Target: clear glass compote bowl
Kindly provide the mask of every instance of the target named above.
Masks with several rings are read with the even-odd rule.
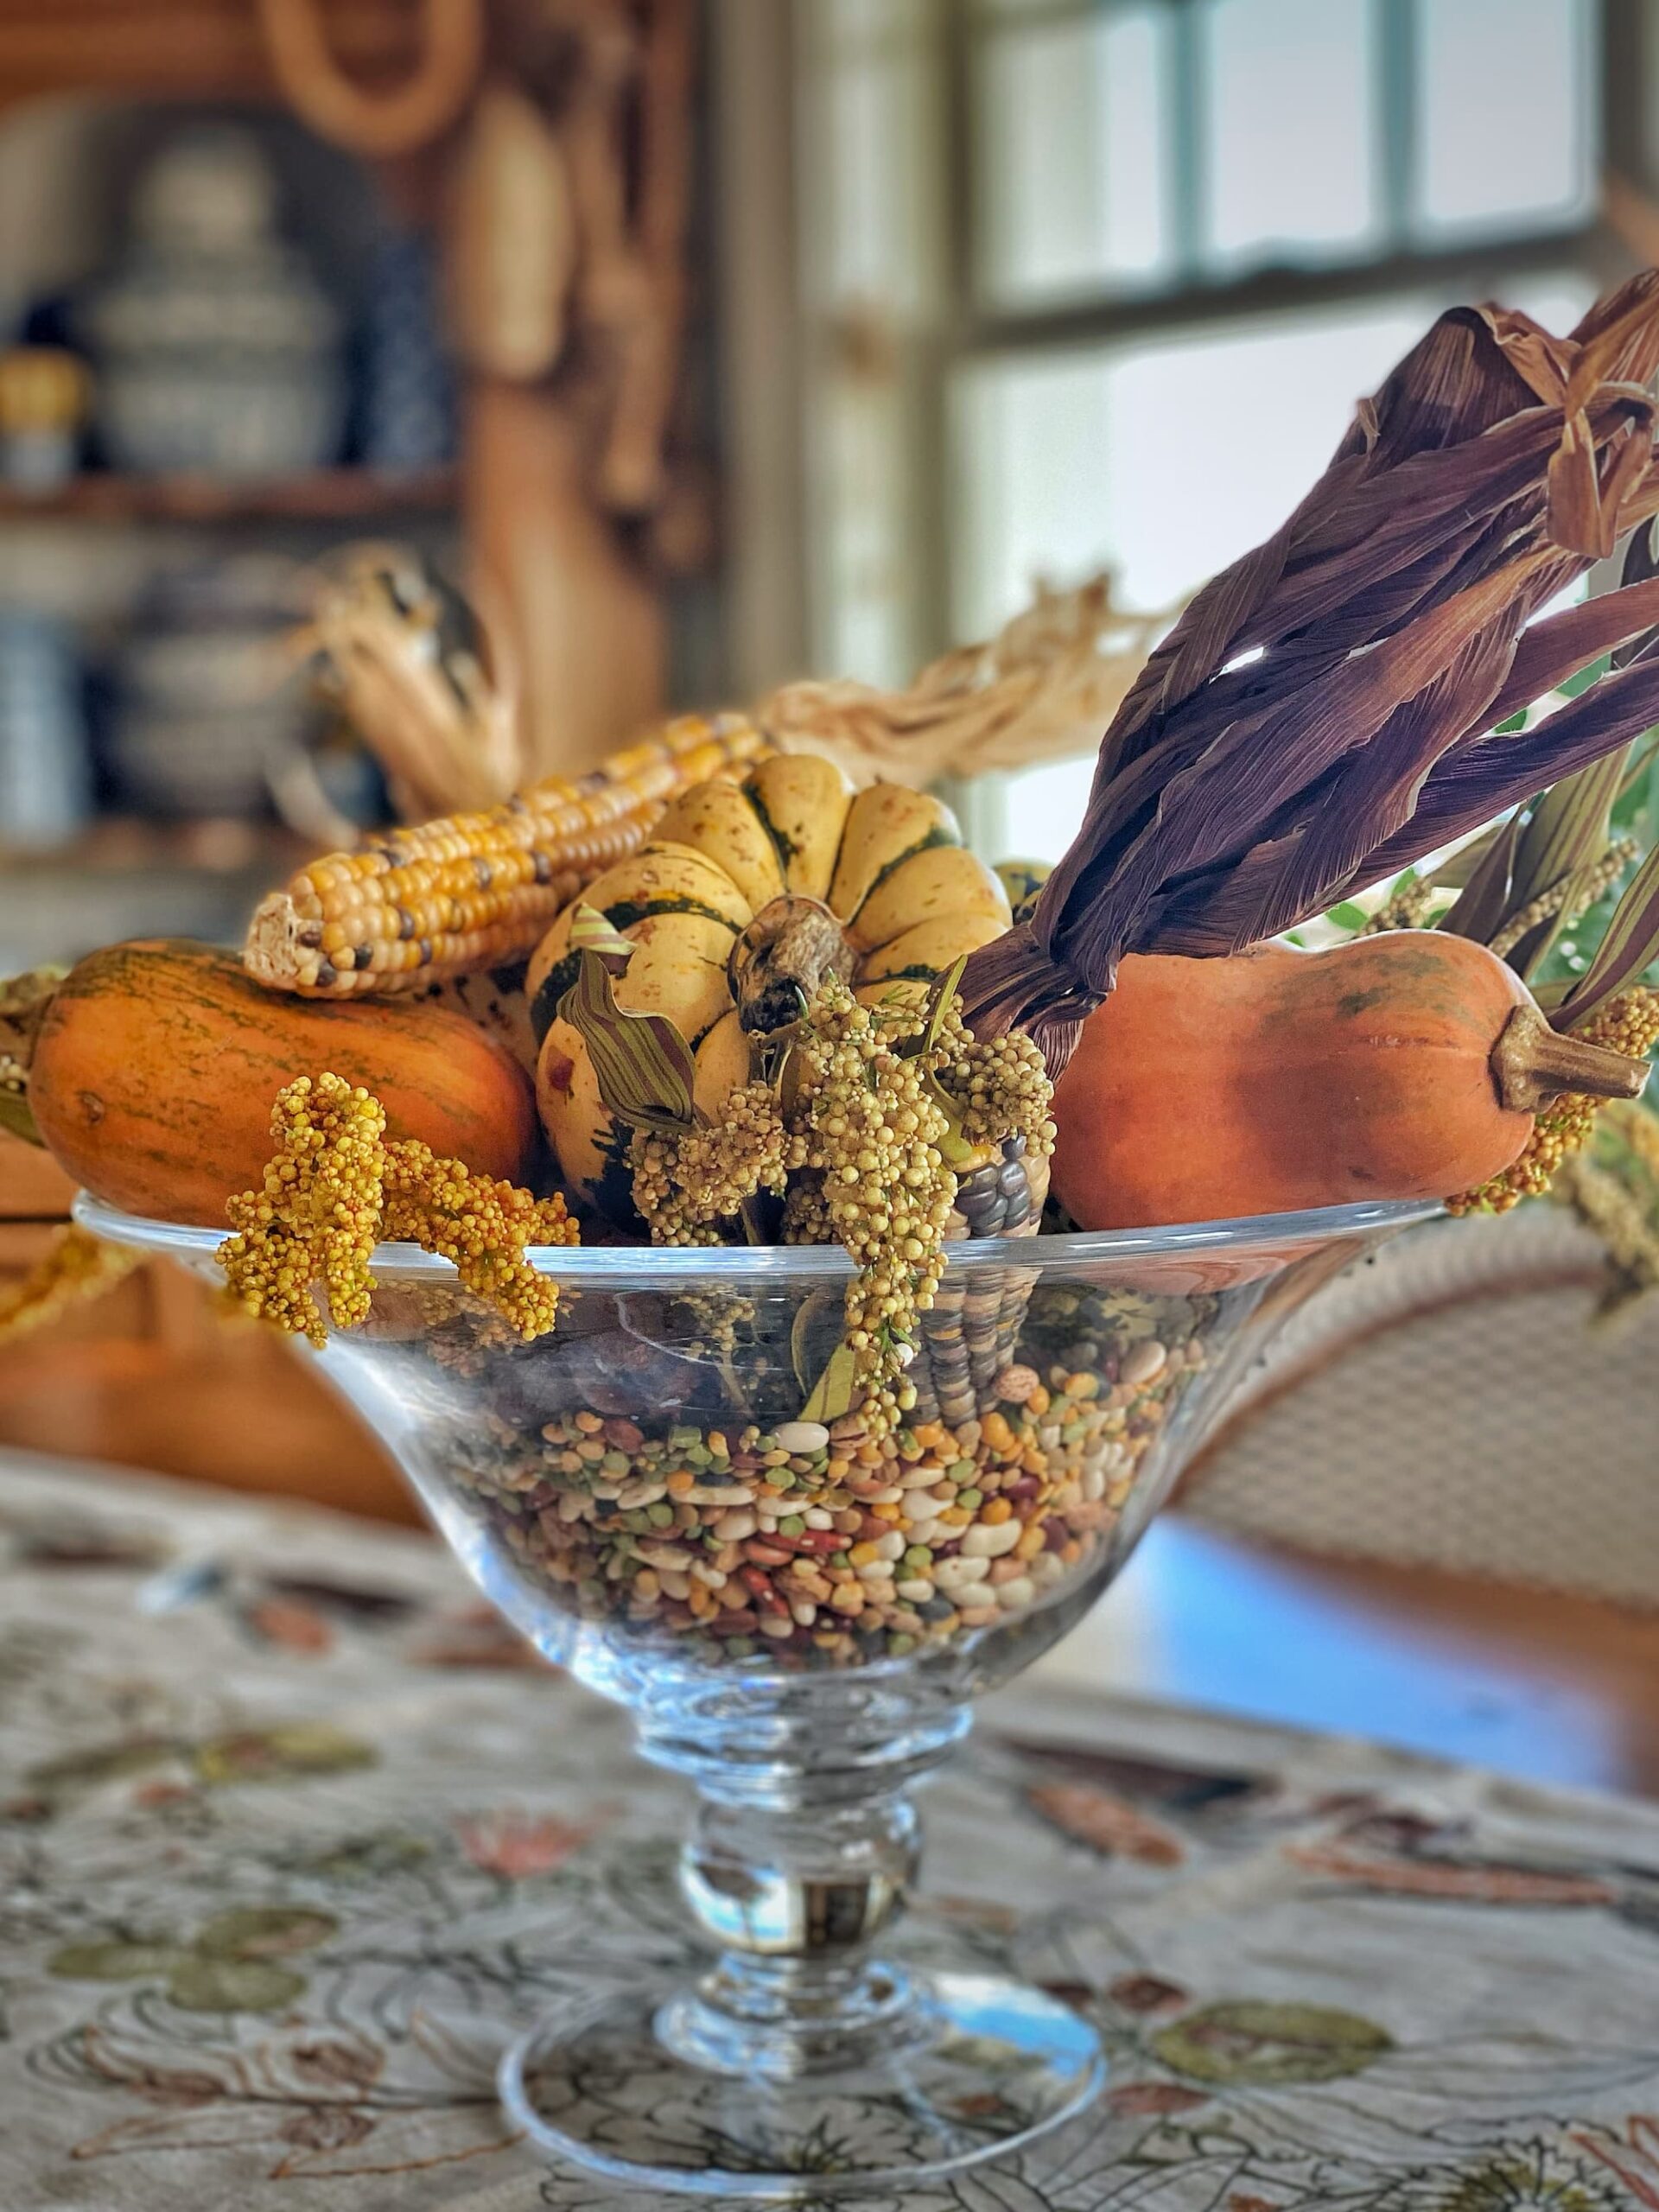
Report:
[[[801,1419],[803,1399],[838,1340],[848,1260],[835,1248],[547,1249],[531,1257],[565,1287],[556,1331],[526,1347],[459,1287],[448,1263],[404,1246],[380,1249],[372,1319],[318,1354],[323,1369],[390,1447],[474,1582],[544,1655],[633,1713],[643,1756],[695,1783],[697,1807],[678,1861],[682,1898],[712,1955],[696,1980],[587,1988],[515,2044],[501,2066],[501,2095],[528,2135],[549,2151],[626,2181],[729,2199],[902,2189],[1011,2151],[1082,2108],[1103,2082],[1101,2048],[1087,2019],[1038,1990],[976,1970],[923,1975],[885,1956],[880,1940],[918,1871],[914,1786],[965,1736],[975,1698],[1028,1667],[1082,1618],[1115,1574],[1275,1324],[1347,1260],[1433,1208],[1376,1205],[1159,1230],[994,1239],[954,1246],[912,1375],[918,1397],[908,1429],[878,1440],[853,1414],[829,1425]],[[211,1270],[219,1234],[124,1217],[83,1197],[78,1215],[96,1233]]]

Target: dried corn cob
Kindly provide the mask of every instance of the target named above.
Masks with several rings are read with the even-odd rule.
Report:
[[[337,996],[406,991],[448,976],[509,963],[531,950],[555,916],[594,876],[642,844],[665,803],[679,791],[770,751],[763,734],[742,715],[684,716],[578,779],[545,781],[488,812],[452,816],[376,837],[358,852],[334,854],[310,864],[261,904],[250,927],[243,959],[251,976],[267,987],[311,995]]]

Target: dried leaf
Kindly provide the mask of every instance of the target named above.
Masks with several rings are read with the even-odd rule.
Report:
[[[608,1112],[621,1123],[672,1135],[694,1122],[694,1064],[689,1046],[666,1016],[628,1011],[616,1004],[613,978],[625,973],[634,950],[632,941],[617,932],[604,915],[583,904],[574,918],[569,941],[578,963],[576,979],[559,1001],[559,1015],[578,1030],[587,1046],[601,1096]]]
[[[1379,875],[1421,857],[1421,849],[1451,842],[1615,747],[1622,747],[1659,720],[1659,660],[1643,659],[1624,671],[1611,673],[1536,728],[1520,735],[1478,737],[1464,743],[1446,760],[1421,795],[1410,825],[1376,849],[1371,857]]]
[[[1510,892],[1516,855],[1526,826],[1525,817],[1517,810],[1490,833],[1478,861],[1466,880],[1460,895],[1441,919],[1438,926],[1447,932],[1485,944],[1497,933],[1510,907]]]
[[[1518,906],[1549,891],[1600,857],[1609,842],[1611,810],[1622,780],[1626,753],[1621,748],[1560,781],[1543,794],[1533,810],[1518,851],[1513,898]]]
[[[1489,735],[1554,674],[1642,637],[1659,615],[1653,578],[1528,629],[1538,612],[1621,534],[1659,512],[1654,403],[1639,386],[1659,365],[1659,274],[1647,271],[1598,306],[1567,339],[1500,308],[1459,309],[1440,318],[1358,415],[1324,475],[1277,532],[1206,586],[1151,657],[1103,739],[1086,823],[1026,922],[972,957],[963,981],[966,1011],[982,1033],[1023,1025],[1061,1062],[1080,1020],[1109,989],[1126,950],[1221,955],[1292,927],[1363,886],[1387,879],[1626,742],[1659,715],[1644,661],[1616,672],[1534,732]]]
[[[842,1342],[832,1354],[817,1382],[801,1408],[800,1420],[831,1423],[848,1412],[852,1405],[855,1381],[855,1358],[851,1348]]]
[[[1573,1028],[1582,1025],[1611,1000],[1637,982],[1659,957],[1659,849],[1649,850],[1623,895],[1589,968],[1562,1002],[1554,1019],[1556,1028]]]

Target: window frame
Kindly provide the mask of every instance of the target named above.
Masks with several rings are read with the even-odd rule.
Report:
[[[1177,333],[1294,318],[1415,290],[1483,298],[1568,267],[1586,270],[1600,289],[1625,276],[1637,259],[1659,258],[1659,237],[1631,238],[1630,219],[1616,226],[1604,202],[1583,224],[1548,226],[1518,235],[1436,244],[1408,238],[1409,143],[1395,145],[1383,176],[1387,219],[1395,241],[1382,254],[1206,274],[1192,265],[1196,207],[1186,209],[1188,271],[1167,285],[1096,289],[1051,302],[999,305],[982,297],[974,185],[976,41],[1019,24],[1082,21],[1129,0],[1033,0],[995,12],[993,0],[912,0],[913,34],[936,86],[930,137],[912,156],[925,203],[936,212],[925,280],[904,313],[885,321],[892,576],[899,597],[887,668],[852,671],[893,681],[955,643],[961,514],[955,497],[951,397],[961,367],[977,359],[1080,348],[1119,348]],[[835,525],[822,485],[814,499],[812,438],[826,418],[838,362],[865,337],[854,315],[825,298],[823,209],[814,202],[830,180],[816,105],[823,60],[822,0],[796,0],[796,111],[800,124],[804,472],[808,483],[808,649],[819,667],[837,661],[836,586],[823,549]],[[1600,173],[1646,188],[1653,172],[1643,125],[1646,88],[1659,82],[1659,27],[1643,0],[1601,0],[1593,53]],[[1382,44],[1383,116],[1409,102],[1410,42],[1395,35]],[[1202,0],[1173,0],[1176,16],[1191,26]],[[1377,0],[1403,22],[1415,14],[1408,0]],[[1196,130],[1195,99],[1186,99],[1185,131]]]

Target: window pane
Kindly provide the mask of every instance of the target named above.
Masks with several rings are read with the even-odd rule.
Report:
[[[1414,224],[1419,232],[1437,240],[1454,232],[1501,232],[1587,219],[1594,207],[1598,124],[1592,58],[1599,11],[1592,0],[1416,0],[1415,29],[1421,125]]]
[[[1413,293],[1357,309],[1285,318],[1245,329],[1214,326],[1133,351],[1001,357],[975,363],[961,375],[953,426],[960,520],[956,620],[959,636],[984,636],[1027,603],[1037,577],[1068,583],[1105,564],[1115,568],[1123,604],[1148,610],[1170,606],[1274,530],[1325,467],[1360,397],[1373,391],[1447,302]],[[1083,760],[1028,772],[1007,779],[1001,853],[1053,859],[1065,848],[1080,819],[1092,763]],[[1509,289],[1504,296],[1555,330],[1568,329],[1594,295],[1583,274],[1565,270]]]
[[[1370,13],[1369,0],[1213,0],[1201,16],[1204,141],[1200,160],[1207,187],[1207,260],[1222,270],[1273,260],[1329,258],[1333,251],[1358,253],[1382,245],[1372,119]]]
[[[977,92],[982,146],[976,169],[983,242],[982,283],[999,301],[1024,302],[1112,283],[1152,280],[1166,272],[1171,251],[1166,218],[1165,122],[1171,44],[1167,12],[1162,6],[1138,6],[987,36],[981,43]]]
[[[1361,395],[1373,390],[1428,321],[1434,307],[1416,296],[1363,309],[1250,327],[1214,327],[1133,352],[996,358],[966,372],[960,444],[968,508],[961,635],[980,635],[1023,605],[1036,575],[1065,581],[1107,561],[1116,568],[1128,603],[1147,609],[1165,606],[1273,531],[1326,463]]]
[[[1058,862],[1077,834],[1085,811],[1095,766],[1093,755],[1047,764],[1009,776],[1002,798],[1001,840],[996,852],[986,855],[995,863],[1007,858]]]
[[[805,62],[806,121],[813,143],[810,172],[822,185],[808,202],[809,258],[813,289],[819,303],[919,310],[932,296],[942,257],[930,160],[936,138],[937,71],[928,17],[920,0],[835,0],[831,7],[804,18],[815,37]]]

